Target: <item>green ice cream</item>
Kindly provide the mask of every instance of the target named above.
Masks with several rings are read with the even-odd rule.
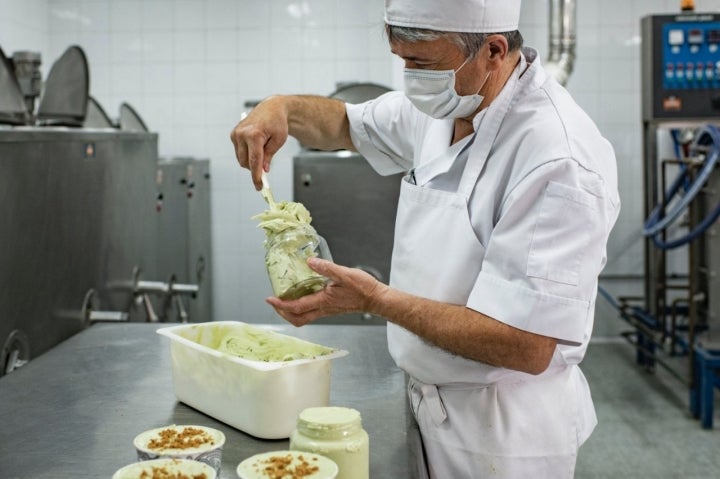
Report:
[[[241,331],[234,331],[223,336],[217,350],[227,354],[251,360],[270,362],[281,362],[299,359],[309,359],[328,354],[334,351],[330,348],[307,342],[302,342],[289,336],[279,335],[269,331],[253,328],[245,328]]]
[[[268,241],[274,236],[284,231],[301,226],[309,226],[312,219],[310,214],[306,207],[300,203],[296,202],[281,201],[273,205],[275,206],[251,218],[260,221],[259,227],[265,229]]]
[[[310,213],[301,203],[282,201],[274,204],[271,208],[252,218],[260,221],[259,227],[265,229],[266,235],[265,247],[267,251],[265,261],[270,279],[275,295],[282,299],[294,299],[320,290],[324,287],[325,279],[310,269],[307,264],[308,258],[317,256],[316,250],[319,242],[317,233],[310,224],[312,219]]]

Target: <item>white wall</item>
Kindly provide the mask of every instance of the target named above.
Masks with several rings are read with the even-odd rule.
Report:
[[[86,50],[91,68],[91,92],[112,116],[123,100],[133,104],[153,130],[159,132],[159,149],[162,156],[191,155],[212,159],[215,310],[217,320],[271,321],[277,318],[263,300],[271,292],[263,268],[263,235],[249,218],[265,206],[249,182],[249,175],[235,164],[229,133],[240,117],[245,101],[259,99],[274,93],[314,93],[324,95],[334,92],[336,81],[370,81],[391,86],[398,75],[382,34],[382,0],[0,0],[0,45],[8,56],[20,48],[42,51],[44,73],[69,44],[78,44]],[[644,14],[678,12],[680,0],[578,0],[578,56],[568,88],[617,149],[623,210],[609,245],[608,275],[638,274],[642,269],[642,245],[639,232],[642,219],[641,185],[640,46],[639,23]],[[520,26],[528,45],[538,48],[542,59],[547,51],[547,0],[525,0]],[[291,158],[298,148],[293,140],[280,152],[271,174],[277,197],[291,199]],[[718,11],[720,0],[697,0],[697,11]],[[599,318],[597,332],[612,331],[616,318]]]
[[[47,12],[48,0],[0,0],[0,46],[7,57],[11,56],[13,51],[21,50],[44,51],[47,46],[47,39],[49,20]]]

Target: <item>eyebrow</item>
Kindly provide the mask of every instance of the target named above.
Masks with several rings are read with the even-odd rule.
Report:
[[[398,54],[398,53],[391,49],[391,53],[405,60],[414,62],[419,61],[423,61],[428,62],[426,61],[431,61],[433,60],[426,57],[410,56],[403,56]]]

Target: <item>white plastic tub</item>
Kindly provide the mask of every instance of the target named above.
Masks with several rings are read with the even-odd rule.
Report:
[[[295,427],[298,414],[305,408],[327,405],[329,401],[331,360],[346,355],[347,351],[337,350],[315,358],[273,362],[249,360],[218,351],[219,341],[227,334],[240,333],[247,328],[268,330],[240,322],[225,321],[181,325],[159,329],[158,333],[171,339],[171,356],[174,387],[176,396],[180,401],[227,424],[254,436],[265,439],[279,439],[289,437]],[[274,332],[273,334],[300,345],[314,344]]]

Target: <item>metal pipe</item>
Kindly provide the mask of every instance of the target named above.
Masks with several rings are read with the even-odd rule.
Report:
[[[195,297],[199,291],[199,286],[196,284],[175,283],[171,283],[170,288],[170,294],[175,295],[181,294],[188,295]]]
[[[139,294],[146,294],[148,293],[164,295],[164,294],[168,294],[170,288],[167,282],[158,281],[138,280],[135,285],[135,292]]]
[[[576,54],[575,50],[576,42],[576,5],[575,0],[550,0],[549,5],[549,54],[545,64],[546,69],[562,86],[566,84],[573,70]]]
[[[620,335],[638,350],[640,350],[645,354],[650,357],[661,366],[675,378],[685,385],[689,384],[688,380],[670,364],[652,350],[644,346],[637,341],[636,337],[634,341],[631,336],[638,334],[634,332],[625,332]]]

